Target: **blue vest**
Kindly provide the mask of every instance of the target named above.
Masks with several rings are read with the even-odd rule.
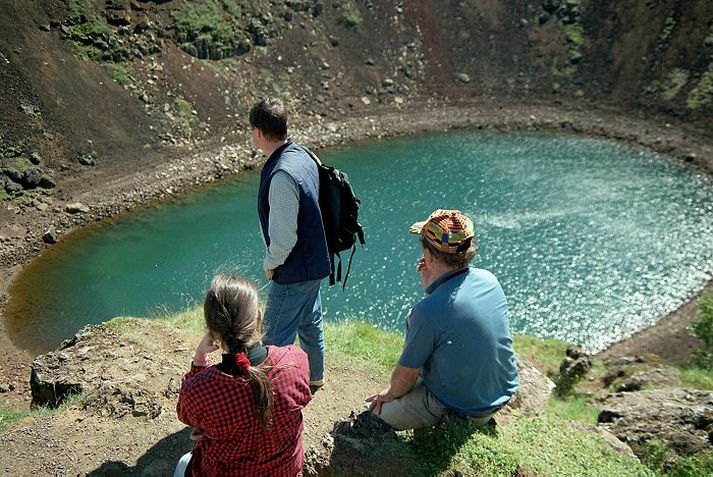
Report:
[[[266,244],[270,245],[269,228],[269,188],[273,175],[279,170],[285,171],[294,179],[299,191],[299,207],[297,225],[297,241],[284,263],[275,269],[273,279],[276,283],[285,284],[321,279],[330,274],[330,263],[326,239],[318,200],[319,196],[319,174],[316,164],[302,148],[291,140],[272,153],[263,167],[258,195],[258,213],[263,234]]]

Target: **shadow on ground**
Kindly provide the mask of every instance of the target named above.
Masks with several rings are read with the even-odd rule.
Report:
[[[363,412],[337,424],[331,435],[333,439],[330,454],[319,459],[307,459],[305,476],[325,476],[358,475],[368,476],[415,475],[440,475],[449,469],[452,458],[475,431],[497,436],[497,430],[494,425],[487,425],[479,428],[459,418],[449,418],[442,424],[432,429],[417,433],[411,438],[397,434],[391,427],[369,412]]]
[[[132,467],[121,461],[107,461],[98,468],[88,473],[88,477],[101,477],[137,476],[148,477],[171,476],[177,463],[181,456],[192,449],[194,443],[190,439],[191,429],[187,428],[166,437],[158,442],[139,458],[136,465]]]

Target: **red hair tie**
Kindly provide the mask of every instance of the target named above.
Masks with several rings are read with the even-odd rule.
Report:
[[[248,374],[248,370],[251,364],[245,353],[240,352],[235,355],[235,363],[238,368],[242,374],[246,375]]]

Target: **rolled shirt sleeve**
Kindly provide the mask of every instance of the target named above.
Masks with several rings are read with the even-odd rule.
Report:
[[[273,175],[270,185],[268,199],[270,211],[269,216],[268,232],[270,240],[263,266],[267,270],[273,270],[284,263],[297,241],[297,224],[299,208],[299,192],[296,182],[287,172],[280,170]]]
[[[408,327],[403,351],[398,363],[402,366],[414,369],[422,368],[433,353],[435,346],[435,332],[432,322],[418,307],[414,307],[411,311],[407,321]]]

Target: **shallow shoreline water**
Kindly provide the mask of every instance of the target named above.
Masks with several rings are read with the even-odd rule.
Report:
[[[338,123],[297,124],[293,129],[295,138],[314,148],[337,147],[357,142],[378,140],[388,137],[456,129],[520,131],[555,130],[610,138],[648,148],[679,158],[708,173],[713,169],[713,140],[689,125],[672,126],[661,121],[637,119],[626,113],[603,109],[568,109],[547,104],[513,105],[479,101],[454,105],[444,105],[432,100],[419,105],[406,105],[400,110],[364,111],[364,115],[349,117]],[[100,187],[82,184],[81,178],[67,180],[77,188],[65,202],[79,201],[91,205],[91,212],[81,217],[73,217],[74,223],[63,232],[146,207],[194,187],[217,181],[246,169],[260,167],[261,157],[252,153],[247,137],[245,143],[173,159],[152,170],[141,171],[108,181]],[[66,214],[58,206],[55,211],[39,216],[32,211],[18,213],[16,221],[28,230],[26,240],[4,243],[0,251],[0,315],[7,300],[8,285],[17,272],[42,251],[41,236],[44,230]],[[0,363],[0,379],[27,379],[27,369],[33,357],[17,348],[8,340],[0,321]],[[69,337],[77,330],[68,330]]]

